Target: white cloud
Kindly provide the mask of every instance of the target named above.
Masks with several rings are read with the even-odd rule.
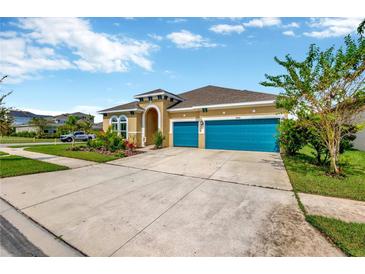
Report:
[[[262,17],[264,18],[259,18],[253,19],[248,22],[242,24],[246,27],[256,27],[261,28],[265,27],[276,26],[281,24],[281,20],[279,18],[271,17]]]
[[[361,22],[363,18],[321,18],[317,19],[313,18],[308,24],[310,28],[317,29],[312,31],[302,33],[305,35],[311,37],[319,38],[338,37],[346,35],[356,30],[358,26]]]
[[[171,20],[166,21],[169,23],[182,23],[187,21],[187,19],[181,18],[175,18]]]
[[[155,34],[151,33],[153,34],[148,34],[149,37],[157,41],[159,41],[163,40],[163,36],[162,36]]]
[[[88,21],[84,19],[74,18],[27,18],[19,20],[18,26],[23,29],[31,31],[28,36],[41,44],[48,44],[57,47],[64,46],[70,49],[74,55],[80,57],[73,62],[82,70],[96,72],[126,72],[130,63],[133,63],[147,70],[152,70],[152,63],[147,57],[154,46],[146,42],[129,39],[121,39],[102,33],[93,32]]]
[[[221,24],[217,24],[219,25],[214,25],[209,29],[212,31],[216,33],[225,34],[229,34],[234,32],[237,33],[241,33],[244,31],[244,27],[241,25],[237,25]]]
[[[0,38],[1,50],[0,66],[3,74],[9,75],[9,83],[15,83],[20,82],[26,79],[39,78],[39,72],[47,70],[61,70],[74,68],[74,65],[69,61],[63,57],[56,54],[52,48],[46,47],[41,47],[30,45],[27,40],[21,37],[11,37],[9,38]]]
[[[295,35],[294,31],[290,30],[287,31],[282,32],[282,34],[286,36],[290,36],[294,37]]]
[[[87,20],[75,18],[25,18],[12,25],[26,31],[10,31],[0,32],[1,55],[0,62],[0,66],[3,74],[9,75],[9,83],[15,83],[20,82],[26,79],[38,79],[42,71],[74,69],[79,69],[84,71],[109,73],[110,72],[124,72],[128,70],[130,65],[134,64],[146,70],[152,70],[152,63],[149,57],[150,53],[158,47],[146,42],[94,32]],[[64,54],[68,51],[68,57]],[[61,50],[63,55],[60,54]]]
[[[296,22],[291,22],[291,23],[283,25],[281,26],[284,28],[299,28],[300,26],[300,24]]]
[[[200,35],[196,34],[194,34],[186,30],[182,30],[179,32],[173,32],[167,35],[166,38],[173,42],[179,48],[190,48],[211,47],[216,47],[217,45],[218,44],[210,43],[208,39],[204,38]]]
[[[0,37],[9,38],[13,38],[17,36],[17,33],[13,31],[3,31],[5,32],[0,32]]]

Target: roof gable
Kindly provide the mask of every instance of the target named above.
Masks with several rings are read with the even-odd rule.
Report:
[[[179,101],[183,101],[183,98],[175,94],[162,89],[158,89],[147,92],[138,94],[133,97],[137,99],[146,97],[150,96],[165,95],[167,95],[169,97],[173,98]]]

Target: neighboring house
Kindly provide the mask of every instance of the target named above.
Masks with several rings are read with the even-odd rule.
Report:
[[[103,129],[103,122],[98,122],[100,123],[94,123],[92,127],[92,130],[98,131],[102,131]]]
[[[161,89],[139,94],[133,97],[139,100],[99,111],[103,116],[103,130],[107,130],[109,126],[120,135],[133,141],[139,146],[153,145],[153,137],[156,131],[160,130],[166,138],[164,144],[170,146],[195,147],[213,149],[222,149],[243,150],[275,152],[279,151],[277,143],[277,126],[282,115],[278,114],[278,110],[275,106],[276,95],[265,93],[211,86],[207,86],[179,94],[174,94]]]
[[[27,125],[19,125],[15,126],[15,131],[16,133],[23,132],[38,132],[38,127],[36,126],[29,125],[25,124]],[[57,132],[57,126],[59,125],[50,124],[45,127],[44,132],[46,134],[53,134]]]
[[[52,119],[55,124],[61,124],[59,125],[65,124],[69,116],[73,116],[79,119],[84,119],[84,120],[88,119],[89,115],[84,113],[79,112],[76,112],[72,113],[67,113],[59,115],[53,116]]]
[[[40,115],[25,111],[15,110],[10,112],[14,119],[14,125],[16,133],[23,132],[38,132],[38,127],[29,124],[32,118],[44,118],[49,121],[49,123],[44,130],[44,134],[52,134],[56,133],[59,126],[64,125],[70,115],[74,116],[80,119],[88,119],[90,115],[81,112],[67,113],[59,115],[53,116],[48,116]],[[95,124],[96,129],[99,127]]]
[[[356,134],[356,138],[353,142],[354,148],[357,149],[364,151],[365,151],[365,129],[362,130]],[[365,124],[365,107],[364,110],[359,116],[359,123],[361,124]]]

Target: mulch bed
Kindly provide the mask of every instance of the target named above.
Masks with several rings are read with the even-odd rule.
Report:
[[[71,147],[66,150],[75,151],[77,151],[94,152],[110,156],[120,155],[122,154],[125,156],[123,157],[128,157],[143,153],[145,153],[143,151],[135,150],[119,150],[112,152],[107,150],[103,148],[97,148],[99,149],[83,146],[78,146],[74,147]]]

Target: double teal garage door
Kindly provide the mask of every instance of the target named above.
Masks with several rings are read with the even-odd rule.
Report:
[[[238,150],[272,152],[278,152],[279,148],[277,142],[277,127],[280,119],[268,119],[249,119],[223,120],[205,121],[205,147],[209,149]],[[198,122],[175,122],[173,126],[173,134],[174,146],[194,147],[198,147]]]

